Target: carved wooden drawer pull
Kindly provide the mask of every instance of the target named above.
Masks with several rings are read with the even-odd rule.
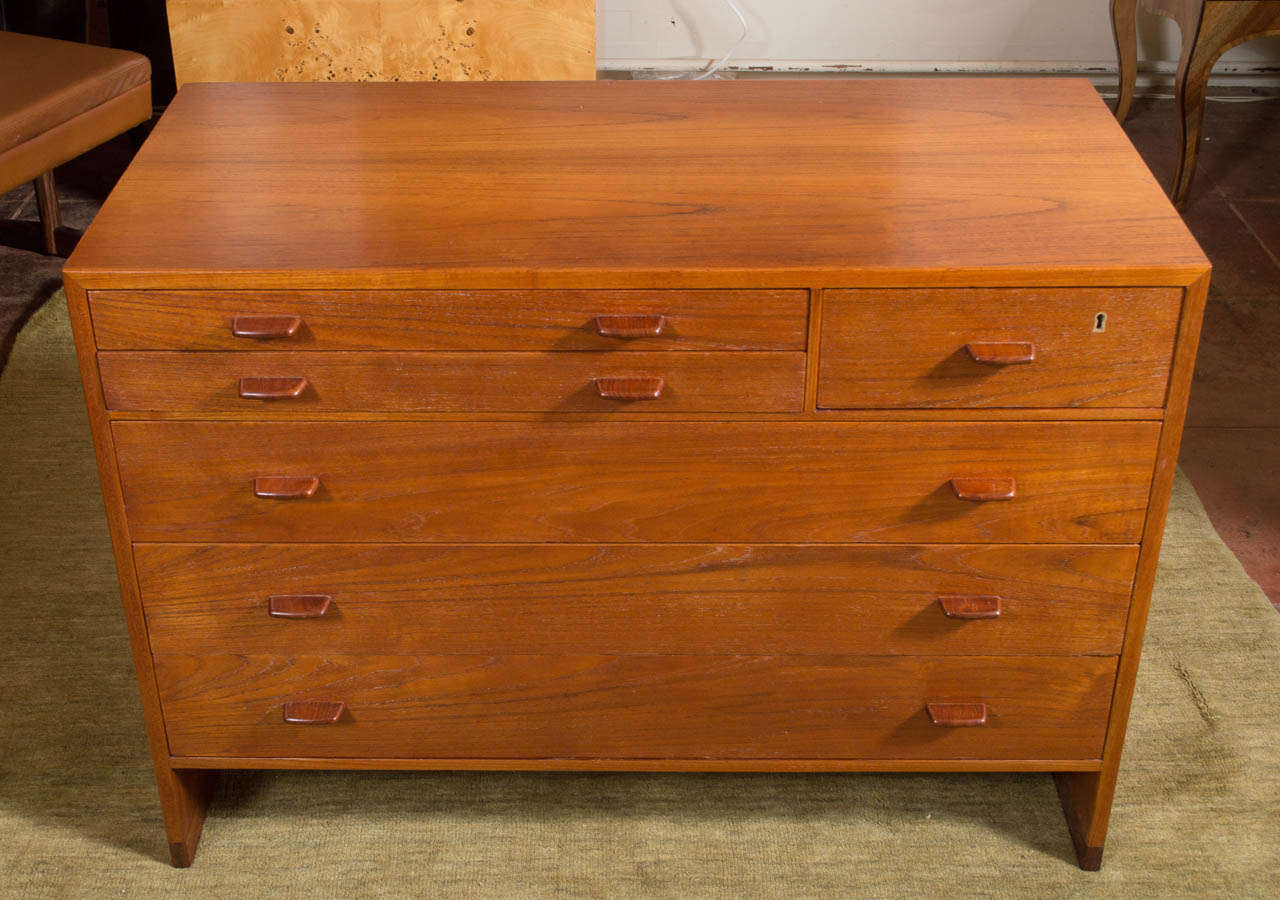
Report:
[[[979,502],[984,501],[998,501],[1015,499],[1016,491],[1016,480],[1011,477],[990,476],[954,477],[950,483],[957,497],[963,500]]]
[[[253,486],[255,496],[265,499],[298,499],[312,497],[319,488],[320,478],[312,476],[259,476],[254,479]]]
[[[320,725],[337,723],[346,709],[344,701],[303,700],[286,702],[283,707],[283,717],[285,722],[291,724]]]
[[[328,595],[277,595],[268,597],[268,609],[269,615],[276,618],[295,619],[317,618],[325,616],[330,607],[332,598]]]
[[[932,702],[925,705],[932,724],[945,727],[973,727],[987,724],[988,713],[986,704],[981,702]]]
[[[1031,342],[977,342],[967,344],[966,349],[974,361],[982,364],[994,365],[1028,364],[1035,360],[1035,345]]]
[[[308,382],[305,377],[270,377],[252,376],[239,379],[239,397],[247,399],[286,399],[299,397],[307,388]]]
[[[302,325],[302,317],[285,315],[238,315],[232,318],[232,334],[238,337],[257,339],[279,339],[293,336]]]
[[[1000,617],[1001,612],[1001,598],[997,596],[965,595],[952,595],[937,597],[939,604],[947,617],[958,619],[988,619]]]
[[[659,377],[624,376],[596,378],[595,384],[600,397],[614,400],[633,401],[658,399],[665,386],[664,378]]]
[[[595,326],[598,334],[605,337],[628,338],[653,337],[661,334],[666,324],[666,317],[662,315],[611,315],[595,317]]]

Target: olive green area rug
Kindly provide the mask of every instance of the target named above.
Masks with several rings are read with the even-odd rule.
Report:
[[[1176,486],[1131,727],[1102,872],[1078,871],[1051,780],[1047,775],[923,776],[245,773],[224,779],[193,868],[169,868],[63,298],[58,294],[23,329],[0,387],[0,893],[23,897],[587,897],[1261,897],[1280,889],[1280,618],[1216,535],[1186,480]]]

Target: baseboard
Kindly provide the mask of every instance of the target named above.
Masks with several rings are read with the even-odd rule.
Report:
[[[1116,60],[1078,61],[897,61],[875,60],[842,61],[826,60],[759,60],[741,59],[732,61],[718,73],[735,78],[870,76],[890,74],[903,76],[949,74],[1003,76],[1018,75],[1076,76],[1089,77],[1097,86],[1114,88],[1117,71]],[[1258,60],[1238,63],[1221,62],[1215,69],[1210,88],[1280,88],[1280,73],[1274,63]],[[637,73],[665,75],[697,70],[708,64],[706,59],[600,59],[599,78],[629,77]],[[1137,87],[1139,92],[1149,89],[1171,90],[1175,79],[1175,62],[1145,61],[1140,64]]]

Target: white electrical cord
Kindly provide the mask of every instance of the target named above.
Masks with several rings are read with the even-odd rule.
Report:
[[[678,79],[701,80],[709,78],[723,67],[730,59],[749,35],[749,25],[742,11],[733,0],[724,0],[738,19],[742,27],[742,32],[738,39],[723,56],[696,74],[692,73],[682,73],[674,75],[663,76],[663,80],[674,80]]]

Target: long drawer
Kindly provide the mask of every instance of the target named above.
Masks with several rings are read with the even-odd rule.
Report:
[[[101,349],[138,350],[804,350],[807,330],[808,290],[286,291],[205,291],[94,291],[88,296],[96,343]],[[238,335],[232,330],[237,318],[241,319]]]
[[[151,645],[157,653],[181,653],[194,646],[211,653],[662,653],[1119,654],[1138,548],[1088,545],[486,545],[442,547],[405,544],[233,545],[135,544],[135,561]]]
[[[962,657],[490,655],[434,656],[333,656],[156,654],[155,662],[170,749],[174,756],[452,758],[721,758],[1084,759],[1100,757],[1115,673],[1115,658]],[[934,723],[962,715],[974,722],[983,713],[986,724],[970,728]],[[927,704],[964,703],[960,709],[936,706],[931,717]]]
[[[106,408],[114,410],[199,412],[235,411],[258,417],[299,416],[314,412],[446,411],[745,412],[798,412],[804,397],[805,354],[798,352],[582,353],[398,352],[369,353],[291,352],[253,353],[105,352],[98,355]]]
[[[685,542],[800,543],[887,542],[1138,542],[1144,520],[1160,424],[1153,422],[1051,423],[559,422],[369,422],[363,423],[115,422],[112,426],[131,535],[135,541]]]
[[[823,299],[818,407],[825,408],[1026,407],[1163,407],[1181,306],[1181,290],[1166,288],[1042,288],[1038,289],[974,289],[826,290]]]

